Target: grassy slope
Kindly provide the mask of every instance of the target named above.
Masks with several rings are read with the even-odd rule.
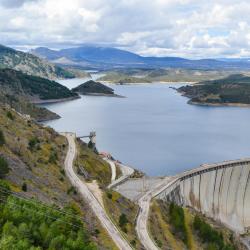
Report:
[[[162,213],[160,205],[155,201],[154,201],[151,206],[150,212],[149,223],[149,230],[152,236],[152,237],[158,246],[162,249],[169,249],[180,250],[185,249],[185,245],[184,244],[180,239],[176,238],[174,234],[172,232],[170,224],[169,224],[167,215]]]
[[[6,178],[12,189],[22,195],[29,198],[33,197],[47,204],[55,204],[60,207],[71,204],[79,208],[84,218],[84,223],[90,236],[97,244],[99,249],[116,249],[97,219],[84,201],[78,196],[65,176],[63,168],[64,160],[67,149],[67,142],[65,138],[59,135],[50,128],[45,128],[30,121],[26,121],[14,112],[0,106],[0,129],[3,131],[6,142],[4,146],[0,147],[0,156],[4,157],[9,162],[10,171]],[[22,184],[27,183],[27,192],[22,192]],[[29,142],[35,138],[36,143],[31,149]],[[8,112],[12,112],[13,119],[8,118]]]
[[[175,250],[183,249],[187,249],[198,250],[207,249],[207,245],[203,243],[193,228],[193,224],[194,218],[197,213],[188,209],[184,209],[185,220],[184,222],[187,235],[187,242],[185,243],[183,242],[181,234],[176,232],[173,226],[170,221],[169,212],[168,214],[169,208],[168,204],[160,200],[155,200],[151,206],[149,224],[149,229],[152,236],[157,244],[163,249],[177,249]],[[225,243],[230,244],[232,243],[232,238],[231,239],[232,232],[225,228],[220,225],[218,225],[213,221],[206,218],[200,215],[204,220],[214,228],[223,234],[224,240]],[[237,245],[236,249],[244,249],[240,247],[242,247],[236,239],[234,239],[233,242]]]
[[[49,110],[45,108],[36,106],[36,105],[29,102],[28,102],[26,98],[19,96],[15,95],[11,95],[2,90],[0,92],[0,103],[3,104],[7,105],[13,108],[20,113],[28,115],[37,121],[43,121],[56,119],[60,118],[60,116]]]
[[[87,180],[97,180],[100,186],[103,188],[110,184],[111,178],[111,172],[110,167],[108,163],[102,159],[90,149],[88,148],[87,144],[83,142],[80,140],[78,140],[78,155],[76,159],[76,165],[79,169],[79,167],[83,169],[87,172]]]
[[[124,197],[120,194],[114,191],[108,190],[110,191],[106,191],[103,195],[104,204],[105,208],[109,215],[113,220],[128,241],[135,249],[143,249],[137,237],[136,230],[135,232],[135,227],[136,219],[138,211],[138,205],[137,205],[128,199]],[[127,223],[123,226],[121,225],[119,221],[122,214],[126,215],[127,221]]]

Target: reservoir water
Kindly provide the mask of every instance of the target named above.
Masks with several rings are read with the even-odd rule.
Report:
[[[187,99],[169,87],[182,86],[174,84],[170,85],[155,83],[156,84],[126,86],[112,85],[116,93],[127,97],[125,98],[84,96],[80,99],[72,101],[45,105],[44,106],[60,115],[61,119],[45,123],[59,131],[72,131],[80,135],[88,135],[90,131],[97,131],[97,146],[100,151],[110,152],[115,158],[152,176],[169,175],[175,174],[191,168],[197,167],[203,163],[210,163],[250,156],[250,108],[230,107],[214,107],[196,106],[187,104]],[[64,85],[71,88],[83,83],[84,79],[74,79],[59,81]]]

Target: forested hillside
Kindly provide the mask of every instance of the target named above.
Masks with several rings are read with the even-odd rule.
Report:
[[[31,100],[44,100],[55,99],[70,98],[78,96],[77,95],[64,86],[54,81],[49,80],[44,78],[33,76],[25,74],[19,71],[8,69],[0,69],[0,83],[1,89],[13,94],[24,96]]]
[[[182,87],[177,90],[189,98],[190,98],[191,103],[204,104],[218,105],[229,104],[250,104],[250,77],[243,75],[233,75],[222,79],[209,81],[205,81],[195,85],[187,86]]]

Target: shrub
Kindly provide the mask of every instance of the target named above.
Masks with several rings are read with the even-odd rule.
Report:
[[[67,194],[69,194],[73,193],[75,196],[77,193],[77,189],[76,191],[75,187],[71,186],[67,191]]]
[[[176,232],[181,234],[182,238],[182,239],[186,244],[187,242],[187,234],[185,224],[185,219],[184,212],[183,208],[173,203],[171,203],[169,207],[169,210],[170,222],[173,226]]]
[[[25,192],[27,192],[27,184],[24,182],[22,185],[22,190]]]
[[[1,201],[5,201],[6,199],[9,195],[10,188],[8,183],[4,180],[0,180],[0,197]]]
[[[65,170],[63,169],[61,169],[60,172],[64,177],[65,175]]]
[[[128,222],[128,220],[125,214],[123,213],[122,213],[119,218],[119,225],[121,228],[125,227]]]
[[[107,196],[109,199],[112,199],[112,193],[109,193],[108,191]]]
[[[13,115],[9,110],[6,115],[10,120],[14,120],[14,116]]]
[[[208,243],[208,249],[211,250],[215,249],[215,250],[219,249],[226,250],[231,250],[235,249],[232,245],[226,244],[225,245],[222,233],[219,232],[208,224],[204,219],[201,219],[197,214],[194,219],[193,226],[196,231],[197,231],[198,235],[204,243]]]
[[[58,158],[57,152],[53,151],[52,151],[49,158],[49,163],[54,163],[55,164],[57,162]]]
[[[3,133],[1,129],[0,132],[0,146],[3,146],[5,143],[5,138]]]
[[[29,146],[29,148],[31,151],[34,150],[35,146],[39,143],[40,143],[39,139],[36,137],[34,137],[30,139],[28,144]]]
[[[8,162],[2,157],[0,155],[0,178],[4,178],[6,175],[7,173],[8,175],[9,169]]]

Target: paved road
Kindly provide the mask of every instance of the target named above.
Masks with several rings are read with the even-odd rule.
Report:
[[[116,177],[116,167],[115,163],[111,160],[110,160],[107,158],[103,158],[110,166],[112,174],[111,179],[111,184],[115,181]]]
[[[159,184],[152,189],[145,193],[145,195],[140,198],[138,202],[140,209],[137,219],[136,224],[136,231],[141,242],[147,250],[157,250],[159,249],[155,244],[153,240],[151,239],[149,234],[147,225],[149,214],[150,209],[150,205],[152,197],[155,197],[162,188],[165,188],[168,183],[170,183],[176,178],[170,177],[165,177]]]
[[[75,136],[73,133],[63,133],[63,134],[67,139],[69,144],[69,148],[66,156],[65,163],[65,171],[72,184],[79,192],[92,209],[93,211],[100,221],[102,225],[107,231],[110,236],[113,240],[119,249],[124,250],[132,250],[132,249],[125,239],[122,236],[115,225],[112,222],[109,218],[104,209],[95,197],[90,191],[86,185],[75,173],[73,169],[73,164],[76,153]]]
[[[134,173],[134,169],[130,167],[124,165],[120,163],[118,163],[119,168],[120,167],[122,174],[122,176],[115,180],[111,182],[111,184],[107,187],[109,188],[113,188],[118,185],[125,181],[126,180]]]

